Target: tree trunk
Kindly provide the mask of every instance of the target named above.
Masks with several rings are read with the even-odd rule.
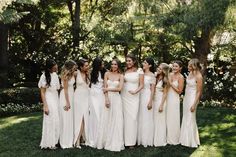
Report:
[[[6,24],[0,23],[0,88],[2,88],[7,87],[8,83],[8,51],[7,53],[8,47],[8,26]]]
[[[81,3],[80,2],[82,1],[78,0],[75,0],[75,8],[74,17],[74,21],[71,22],[73,22],[72,25],[73,42],[74,50],[77,47],[79,47],[80,37],[80,7]]]
[[[198,58],[201,63],[203,66],[203,67],[202,71],[205,76],[206,69],[208,64],[207,57],[210,52],[211,45],[210,44],[210,30],[204,30],[202,33],[201,37],[197,38],[195,41],[195,53],[192,54],[192,57],[197,58]]]

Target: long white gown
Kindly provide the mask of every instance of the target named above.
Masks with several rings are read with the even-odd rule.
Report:
[[[98,130],[100,125],[102,111],[105,104],[105,97],[103,91],[103,80],[101,76],[101,73],[99,73],[98,82],[95,84],[91,84],[90,95],[90,100],[89,107],[90,111],[89,118],[89,146],[94,147],[94,148],[97,147],[98,134]]]
[[[156,89],[154,99],[154,146],[156,147],[161,146],[165,146],[167,144],[166,137],[166,100],[164,103],[163,111],[161,112],[159,112],[159,107],[160,107],[163,95],[163,89],[164,91],[162,84],[163,86],[163,82],[161,79],[156,85]]]
[[[166,116],[167,128],[167,143],[170,144],[175,145],[179,144],[180,128],[180,101],[179,94],[176,92],[175,92],[173,88],[169,88],[167,95],[167,112]],[[176,80],[172,82],[177,88],[178,86],[178,81]]]
[[[123,113],[124,115],[124,138],[125,146],[133,146],[135,145],[137,140],[138,114],[139,106],[140,94],[138,93],[134,95],[130,94],[129,91],[132,90],[132,91],[137,89],[139,86],[139,78],[143,73],[142,69],[139,69],[135,72],[133,72],[125,73],[124,78],[124,86],[122,92]]]
[[[153,132],[154,128],[153,119],[153,109],[149,110],[148,109],[147,107],[150,100],[151,92],[151,85],[154,85],[155,83],[155,77],[150,75],[144,75],[144,88],[141,90],[140,95],[140,100],[139,113],[138,118],[139,116],[138,123],[138,145],[142,145],[145,147],[154,145],[153,144]]]
[[[196,110],[193,112],[190,111],[190,109],[194,102],[196,96],[197,88],[197,84],[195,78],[189,79],[187,77],[187,83],[185,91],[185,94],[183,102],[183,115],[181,129],[180,137],[180,141],[181,145],[187,146],[190,147],[199,147],[197,146],[201,144],[200,143],[198,129],[196,121]]]
[[[119,92],[108,92],[108,96],[110,103],[109,113],[110,112],[108,119],[107,128],[107,132],[105,144],[105,148],[106,150],[115,151],[120,151],[124,149],[123,130],[123,118],[122,103],[121,96]],[[119,84],[119,81],[115,81],[107,80],[108,88],[118,88]]]
[[[89,136],[88,138],[89,130],[88,122],[89,114],[89,88],[88,84],[84,81],[81,75],[81,72],[78,70],[76,81],[76,87],[74,95],[74,144],[76,144],[80,131],[83,119],[84,119],[84,130],[83,135],[82,133],[86,145],[89,145],[89,140],[88,142]]]
[[[40,146],[42,148],[53,148],[58,143],[59,139],[59,134],[60,130],[59,123],[59,113],[58,109],[59,103],[59,99],[58,90],[60,89],[60,85],[58,75],[55,73],[51,73],[51,82],[49,87],[46,86],[46,79],[45,74],[42,74],[38,83],[38,87],[41,88],[46,88],[45,98],[48,106],[49,111],[49,115],[43,114],[43,118],[42,135]]]
[[[74,92],[74,87],[75,79],[73,76],[68,82],[68,94],[70,105],[71,108],[67,111],[64,110],[64,106],[66,106],[66,102],[64,90],[63,88],[60,94],[60,131],[60,142],[61,148],[72,148],[73,146],[73,110],[74,110],[73,106]]]

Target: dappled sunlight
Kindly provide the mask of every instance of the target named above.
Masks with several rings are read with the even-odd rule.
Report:
[[[0,125],[1,123],[0,128],[0,130],[6,128],[6,127],[10,127],[16,124],[17,124],[27,121],[39,119],[42,117],[39,115],[36,116],[34,115],[25,117],[19,116],[13,116],[5,118],[0,119]]]
[[[201,146],[190,155],[190,157],[219,157],[224,156],[222,152],[223,152],[221,148],[220,150],[220,148],[209,145],[205,145]]]

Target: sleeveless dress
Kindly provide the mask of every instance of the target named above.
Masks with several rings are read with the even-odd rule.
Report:
[[[189,79],[188,77],[186,81],[187,83],[185,91],[185,94],[183,102],[183,115],[181,128],[180,139],[180,144],[189,147],[199,147],[197,146],[201,144],[200,143],[198,129],[196,121],[196,110],[193,112],[190,111],[190,109],[194,102],[196,96],[197,90],[197,84],[195,78]]]
[[[139,106],[140,94],[138,93],[134,95],[130,94],[129,91],[132,90],[136,90],[139,86],[139,75],[144,73],[143,72],[142,69],[139,69],[135,72],[125,73],[124,78],[124,86],[122,92],[123,113],[124,115],[124,138],[125,146],[133,146],[135,145],[137,140],[138,114]]]
[[[103,91],[103,80],[101,76],[101,73],[99,73],[98,82],[95,84],[91,84],[90,95],[90,101],[89,105],[90,110],[89,119],[89,146],[96,148],[98,137],[98,131],[101,119],[101,116],[103,108],[105,104],[105,97]]]
[[[180,101],[179,94],[176,92],[175,92],[173,88],[169,88],[167,95],[167,113],[166,117],[167,127],[167,143],[170,144],[175,145],[179,144],[180,128]],[[178,87],[178,81],[176,80],[174,81],[173,82],[174,86]]]
[[[123,130],[123,121],[122,102],[121,97],[119,92],[108,92],[108,97],[110,102],[110,106],[109,111],[110,112],[107,123],[107,132],[105,144],[105,148],[106,150],[115,151],[120,151],[124,149]],[[114,81],[108,80],[107,83],[108,84],[108,88],[118,88],[119,84],[119,81]]]
[[[43,114],[42,139],[41,137],[40,147],[43,148],[53,148],[58,143],[59,139],[59,134],[60,130],[59,123],[59,113],[58,109],[59,105],[59,101],[58,90],[60,89],[60,85],[58,75],[55,73],[51,73],[51,82],[49,87],[46,86],[46,79],[45,74],[42,74],[38,83],[38,87],[41,88],[46,88],[46,91],[45,96],[49,111],[49,115]]]
[[[84,131],[82,135],[85,140],[85,144],[87,145],[89,144],[88,139],[89,130],[88,129],[89,107],[89,87],[88,85],[83,79],[80,71],[78,70],[76,81],[76,87],[74,95],[74,144],[76,144],[80,131],[83,119],[84,119]]]
[[[156,85],[156,90],[154,98],[154,146],[158,147],[159,146],[165,146],[167,144],[166,139],[166,100],[163,105],[164,105],[163,110],[162,112],[159,112],[159,107],[160,107],[163,95],[163,90],[164,90],[162,86],[163,85],[163,81],[161,79]]]
[[[73,112],[74,108],[73,107],[74,89],[75,78],[73,76],[68,82],[68,95],[71,108],[67,111],[64,110],[64,106],[66,106],[66,102],[64,90],[63,88],[60,94],[60,142],[61,148],[72,148],[73,146]]]
[[[147,107],[150,99],[151,94],[151,90],[150,87],[155,84],[155,78],[154,76],[144,75],[144,88],[141,90],[140,95],[140,100],[139,113],[138,118],[139,116],[138,125],[138,145],[142,145],[145,147],[154,145],[153,144],[153,132],[154,128],[153,123],[153,109],[149,110],[148,109]]]

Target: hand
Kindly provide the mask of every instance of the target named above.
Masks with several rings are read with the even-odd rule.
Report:
[[[108,99],[106,99],[105,101],[105,105],[108,109],[110,107],[110,103]]]
[[[194,112],[196,109],[194,105],[192,105],[190,109],[191,112]]]
[[[160,105],[159,110],[159,112],[163,112],[163,105]]]
[[[135,95],[137,93],[134,91],[128,91],[130,94]]]
[[[103,88],[103,92],[105,93],[108,92],[108,88]]]
[[[152,103],[150,103],[147,105],[147,109],[150,110],[152,109]]]
[[[64,110],[67,111],[70,109],[70,104],[68,102],[65,107],[64,105]]]
[[[44,114],[49,115],[49,110],[47,105],[44,105],[43,109],[44,113]]]

